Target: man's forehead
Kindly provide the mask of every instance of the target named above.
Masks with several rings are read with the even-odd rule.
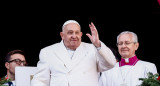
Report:
[[[78,25],[74,23],[71,23],[67,25],[64,27],[64,30],[68,30],[66,31],[71,30],[76,31],[80,31],[80,29],[79,25]]]
[[[123,41],[121,40],[125,41],[128,41],[132,40],[132,35],[130,34],[122,34],[121,36],[120,34],[119,41]]]
[[[25,59],[24,55],[18,53],[16,54],[11,55],[12,60],[13,59],[17,59],[17,58],[21,59]]]

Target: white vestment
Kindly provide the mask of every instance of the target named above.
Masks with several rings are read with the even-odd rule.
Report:
[[[126,66],[119,67],[119,62],[117,62],[115,67],[107,71],[103,72],[102,73],[102,74],[99,80],[99,84],[101,84],[98,86],[121,86],[121,84],[128,84],[123,86],[137,86],[141,84],[142,82],[142,81],[138,79],[140,78],[145,78],[147,77],[147,73],[150,72],[154,73],[153,74],[157,73],[157,69],[155,65],[155,64],[148,62],[139,60],[134,66],[128,65],[124,65]]]
[[[62,40],[60,43],[57,43],[47,47],[43,48],[40,52],[40,60],[38,63],[37,67],[37,71],[33,78],[31,82],[31,86],[98,86],[98,77],[99,79],[98,73],[104,71],[108,70],[114,67],[116,63],[116,61],[115,57],[112,52],[105,44],[101,42],[101,48],[98,52],[96,48],[93,44],[91,44],[82,42],[79,47],[75,50],[73,56],[68,53],[68,51],[64,45]]]

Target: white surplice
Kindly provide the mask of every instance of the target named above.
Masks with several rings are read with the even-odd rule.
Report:
[[[147,62],[145,61],[139,60],[134,66],[128,65],[124,65],[126,66],[119,67],[119,62],[117,62],[115,67],[107,71],[103,72],[102,73],[102,74],[99,80],[99,84],[101,84],[98,86],[121,86],[121,84],[128,84],[123,86],[137,86],[141,84],[142,82],[143,81],[139,80],[139,78],[143,78],[147,77],[147,73],[150,72],[154,73],[153,74],[157,73],[157,69],[154,63]]]

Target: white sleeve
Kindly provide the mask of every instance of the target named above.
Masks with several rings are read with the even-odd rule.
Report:
[[[40,52],[40,60],[37,64],[37,71],[33,77],[32,81],[31,82],[31,86],[49,86],[50,82],[50,72],[48,64],[46,59],[45,58],[45,53],[43,52],[44,53]]]
[[[147,73],[148,72],[153,72],[151,73],[155,74],[157,73],[157,69],[155,64],[151,63],[147,65],[146,68]]]
[[[102,49],[98,50],[98,66],[99,72],[101,72],[105,71],[114,67],[116,63],[116,59],[112,51],[102,42],[101,43],[101,48]]]

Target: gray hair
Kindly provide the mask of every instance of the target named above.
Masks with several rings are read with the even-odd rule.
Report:
[[[136,34],[134,32],[128,31],[124,31],[120,33],[117,37],[117,42],[118,44],[118,40],[120,36],[120,35],[125,34],[131,34],[133,36],[133,40],[135,43],[138,42],[138,38]]]
[[[73,20],[68,20],[63,24],[62,29],[63,32],[65,26],[70,23],[74,23],[79,25],[80,27],[80,25],[77,21]]]

